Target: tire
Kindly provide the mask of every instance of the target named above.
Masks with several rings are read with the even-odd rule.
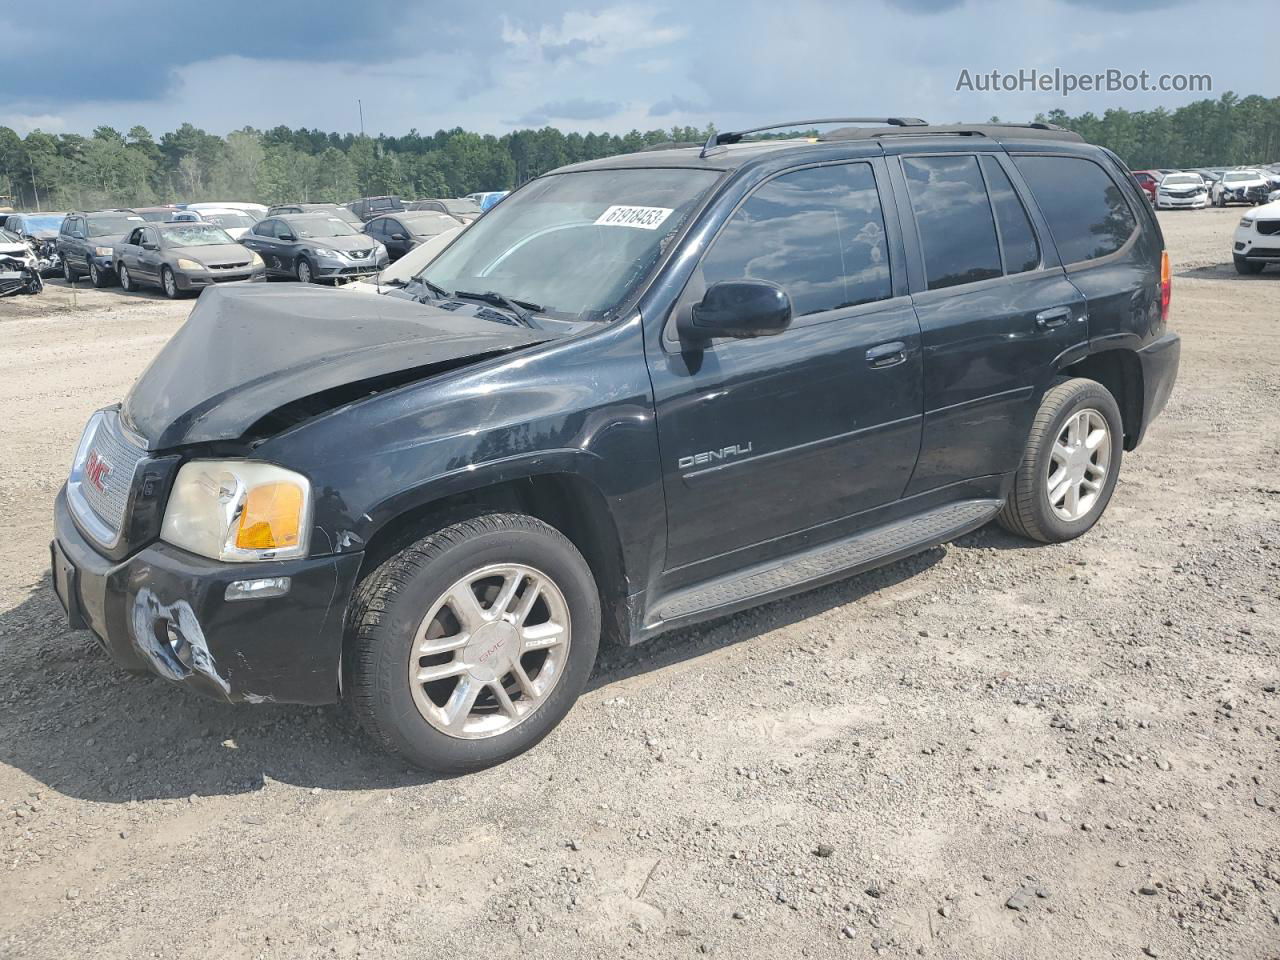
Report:
[[[161,271],[161,288],[168,299],[175,300],[180,299],[183,292],[178,288],[174,274],[170,267],[164,266]]]
[[[94,261],[90,258],[89,267],[89,274],[92,285],[96,288],[100,289],[108,287],[112,284],[112,276],[100,269]]]
[[[62,272],[65,283],[72,284],[77,280],[78,275],[72,267],[68,259],[64,258],[62,262]]]
[[[122,262],[118,266],[116,271],[118,276],[121,288],[126,292],[133,292],[138,288],[133,282],[126,265]]]
[[[601,617],[599,595],[590,568],[574,545],[555,528],[523,514],[493,513],[454,522],[408,546],[373,570],[358,586],[348,625],[344,682],[355,714],[376,743],[423,769],[442,774],[461,774],[498,764],[535,746],[564,718],[586,685],[598,651]],[[476,604],[466,616],[475,626],[469,629],[453,597],[469,595]],[[474,689],[480,693],[465,710],[452,710],[461,694]],[[410,679],[410,672],[434,669],[442,674],[423,683]],[[419,641],[445,646],[449,652],[416,653]],[[504,613],[494,613],[501,595],[510,596]],[[544,644],[534,651],[523,646],[529,642]],[[520,666],[524,679],[516,678],[515,664]]]
[[[296,267],[296,272],[297,280],[302,283],[310,283],[315,282],[314,277],[314,269],[311,265],[310,261],[305,257],[300,257],[297,262]]]
[[[1243,257],[1235,256],[1233,258],[1236,273],[1243,275],[1255,275],[1261,273],[1265,267],[1265,263],[1257,261],[1251,261]]]
[[[1025,449],[1007,501],[996,520],[1008,531],[1044,543],[1064,542],[1088,532],[1105,510],[1113,494],[1123,454],[1123,425],[1117,403],[1111,393],[1098,382],[1082,378],[1060,380],[1045,395],[1034,418]],[[1094,448],[1073,446],[1068,430],[1083,423],[1076,418],[1087,418],[1088,425],[1082,432],[1092,438],[1104,425],[1107,431]],[[1060,435],[1068,441],[1062,447],[1077,454],[1066,462],[1055,453]],[[1059,504],[1050,503],[1055,492],[1066,488],[1068,497]],[[1084,481],[1074,484],[1076,500],[1074,506],[1071,499],[1072,477],[1082,476]],[[1056,489],[1051,492],[1050,480],[1061,469],[1064,480],[1053,482]]]

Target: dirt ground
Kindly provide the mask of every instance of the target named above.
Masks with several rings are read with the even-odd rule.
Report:
[[[54,280],[40,298],[0,301],[0,518],[6,537],[0,572],[0,958],[198,958],[671,957],[1224,958],[1280,958],[1280,270],[1239,278],[1229,264],[1236,209],[1161,214],[1175,268],[1172,323],[1184,336],[1182,371],[1170,405],[1138,452],[1126,456],[1113,504],[1094,532],[1065,546],[1033,546],[990,528],[879,571],[633,650],[606,653],[591,689],[557,732],[530,754],[480,775],[433,781],[376,752],[343,708],[229,707],[114,669],[85,634],[67,631],[47,579],[51,505],[89,412],[119,398],[191,307],[145,294],[69,289]]]

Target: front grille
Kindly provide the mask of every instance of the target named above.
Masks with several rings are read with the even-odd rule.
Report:
[[[242,269],[250,265],[248,260],[242,262],[236,263],[210,264],[209,267],[210,270],[231,270]]]
[[[118,416],[113,412],[99,418],[91,436],[84,448],[84,462],[76,464],[71,481],[80,496],[72,501],[83,501],[96,517],[100,524],[88,524],[92,528],[99,529],[105,525],[113,537],[119,534],[123,524],[134,476],[138,465],[145,455],[145,451],[125,436],[119,425]]]
[[[368,249],[363,249],[361,250],[353,250],[348,252],[349,256],[354,259],[362,259],[368,256],[371,251]]]
[[[1280,220],[1257,220],[1256,227],[1258,233],[1264,235],[1273,235],[1280,234]]]

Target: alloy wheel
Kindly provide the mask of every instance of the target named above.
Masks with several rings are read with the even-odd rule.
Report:
[[[532,715],[554,690],[565,669],[571,641],[570,609],[560,588],[545,573],[524,564],[487,565],[457,580],[432,606],[417,628],[408,663],[408,678],[415,704],[424,719],[443,734],[461,739],[480,739],[504,734]]]
[[[308,262],[304,259],[299,261],[297,269],[298,280],[303,283],[308,283],[312,282],[312,272]]]
[[[166,295],[171,298],[176,298],[177,294],[176,280],[171,270],[166,269],[163,278],[164,287]]]
[[[1062,426],[1052,448],[1045,480],[1045,494],[1055,515],[1064,521],[1073,522],[1085,517],[1095,506],[1107,480],[1111,454],[1111,437],[1106,419],[1096,409],[1086,408],[1073,413]]]

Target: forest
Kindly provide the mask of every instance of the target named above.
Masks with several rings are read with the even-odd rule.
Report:
[[[187,123],[157,138],[142,125],[123,131],[101,125],[89,135],[32,131],[24,137],[0,125],[0,192],[18,209],[69,210],[207,200],[343,202],[361,196],[395,194],[407,197],[452,197],[480,190],[510,189],[563,164],[634,151],[665,142],[703,141],[714,128],[679,127],[624,134],[564,132],[552,127],[519,130],[498,136],[459,129],[371,136],[278,127],[263,131],[248,127],[220,136]],[[1087,112],[1074,117],[1059,109],[1035,117],[1080,132],[1088,141],[1111,148],[1134,169],[1259,164],[1280,160],[1280,97],[1224,95],[1169,110]]]

